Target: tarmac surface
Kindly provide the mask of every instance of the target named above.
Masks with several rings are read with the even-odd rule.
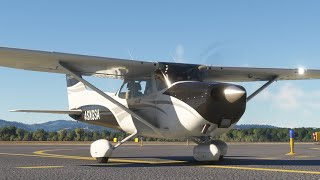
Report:
[[[27,144],[0,144],[0,179],[109,179],[207,179],[315,179],[320,179],[320,145],[310,144],[296,144],[295,150],[297,154],[294,156],[287,156],[289,148],[289,144],[254,144],[250,143],[240,144],[229,144],[228,154],[222,162],[201,163],[195,162],[192,155],[193,147],[192,145],[187,146],[183,144],[178,145],[172,144],[160,145],[145,145],[141,147],[137,144],[123,145],[114,151],[113,156],[107,164],[98,164],[94,159],[90,157],[89,149],[90,145],[67,145],[47,144],[43,145]]]

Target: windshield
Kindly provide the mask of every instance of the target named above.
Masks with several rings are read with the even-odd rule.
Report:
[[[199,69],[197,65],[184,64],[166,63],[161,63],[160,69],[155,72],[155,76],[157,88],[159,90],[168,87],[172,84],[176,82],[183,81],[202,81],[202,73]]]

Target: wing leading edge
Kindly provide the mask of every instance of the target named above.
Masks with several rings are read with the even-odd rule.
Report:
[[[239,82],[262,81],[267,81],[277,77],[277,80],[295,80],[316,79],[320,79],[320,70],[299,68],[293,69],[271,68],[264,68],[242,67],[227,67],[209,66],[206,71],[207,75],[205,77],[205,81],[216,81]]]
[[[0,65],[5,67],[37,71],[57,73],[65,73],[61,67],[60,68],[59,62],[62,62],[66,64],[76,72],[80,75],[90,76],[105,77],[117,78],[132,77],[137,77],[141,76],[148,75],[153,72],[158,68],[158,64],[155,62],[135,61],[131,60],[102,57],[82,55],[70,54],[54,52],[50,52],[30,50],[9,48],[4,47],[0,47]]]
[[[113,78],[119,78],[148,76],[162,65],[167,63],[169,66],[178,65],[179,63],[173,63],[137,61],[122,59],[82,55],[71,54],[30,50],[0,47],[0,66],[21,69],[37,71],[57,73],[65,73],[61,67],[60,62],[67,64],[72,70],[80,75]],[[239,82],[262,81],[267,81],[277,77],[277,80],[293,80],[316,79],[320,79],[320,70],[312,69],[307,69],[303,70],[303,73],[299,72],[300,69],[267,68],[241,67],[234,67],[212,66],[191,64],[179,64],[184,66],[193,66],[194,68],[199,70],[199,73],[204,73],[203,79],[204,81]]]
[[[203,81],[220,82],[239,82],[262,81],[269,81],[273,79],[280,80],[293,80],[316,79],[320,79],[320,70],[314,69],[310,69],[298,68],[294,69],[282,68],[267,68],[245,67],[232,67],[216,66],[212,66],[197,64],[185,64],[179,63],[159,62],[159,66],[162,71],[166,72],[174,78],[179,77],[183,77],[183,79],[189,79],[186,77],[190,77],[190,80],[195,79],[199,79]]]

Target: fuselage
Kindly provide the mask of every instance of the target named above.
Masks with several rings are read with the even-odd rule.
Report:
[[[106,93],[116,100],[130,109],[156,127],[160,130],[160,134],[155,133],[152,129],[148,127],[131,116],[93,91],[88,90],[69,93],[69,99],[77,99],[75,103],[70,106],[71,109],[81,109],[85,112],[80,116],[71,116],[76,120],[98,125],[117,129],[121,129],[128,133],[132,133],[137,129],[140,135],[152,137],[177,138],[184,138],[206,136],[215,136],[224,133],[232,128],[239,120],[245,111],[246,105],[246,93],[243,87],[236,85],[224,83],[213,83],[193,81],[181,81],[173,84],[169,87],[143,95],[126,99],[120,97],[120,92],[116,93]]]

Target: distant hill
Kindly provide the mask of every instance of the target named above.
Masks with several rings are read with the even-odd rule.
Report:
[[[10,126],[15,126],[18,128],[24,129],[30,131],[34,131],[38,129],[43,129],[47,131],[58,131],[62,129],[68,129],[72,130],[77,128],[81,128],[85,129],[89,131],[100,131],[104,130],[113,131],[117,131],[112,129],[94,125],[86,124],[88,123],[79,122],[68,120],[58,120],[37,124],[31,124],[31,125],[18,122],[10,121],[0,120],[0,129],[1,127]],[[279,127],[268,125],[245,124],[242,125],[237,125],[236,124],[235,129],[241,129],[260,128],[279,128]]]
[[[46,131],[58,131],[64,129],[73,130],[77,128],[81,128],[85,129],[89,131],[100,131],[104,130],[113,131],[117,131],[112,129],[94,125],[91,125],[86,123],[73,121],[67,120],[60,120],[45,122],[46,123],[34,124],[29,125],[23,123],[10,121],[0,120],[0,128],[7,126],[15,126],[18,128],[24,129],[30,131],[35,131],[38,129],[43,129]]]
[[[15,122],[2,120],[0,118],[0,128],[7,126],[16,126],[18,128],[24,129],[30,131],[31,129],[30,130],[30,125],[24,124],[19,122]]]
[[[237,125],[236,124],[235,129],[243,129],[258,128],[279,128],[279,127],[268,125],[264,125],[250,124],[244,124],[242,125]]]

